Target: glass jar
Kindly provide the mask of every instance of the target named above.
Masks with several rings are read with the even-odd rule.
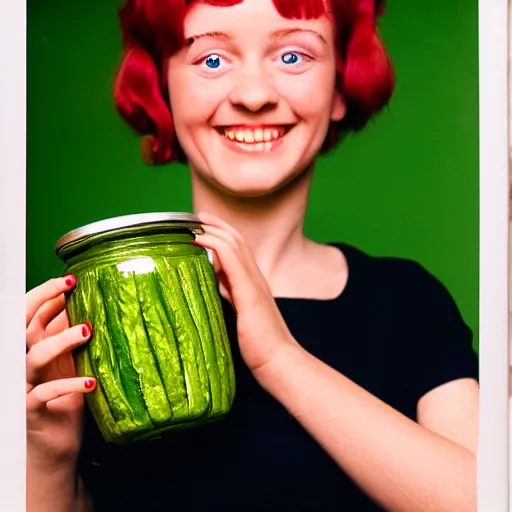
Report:
[[[67,296],[67,309],[71,325],[90,322],[93,333],[91,339],[73,352],[78,376],[95,376],[97,385],[94,391],[84,396],[103,436],[108,442],[119,444],[155,437],[170,429],[189,427],[222,418],[231,408],[235,392],[234,368],[214,272],[205,249],[193,243],[195,233],[203,231],[195,215],[183,213],[149,213],[123,216],[96,222],[72,231],[60,238],[56,245],[56,254],[65,264],[65,273],[77,276],[76,288]]]

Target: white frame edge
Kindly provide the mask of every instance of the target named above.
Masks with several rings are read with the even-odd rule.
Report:
[[[3,367],[0,373],[0,387],[2,391],[2,423],[0,441],[0,511],[18,512],[26,510],[25,469],[26,465],[25,376],[25,272],[26,164],[26,4],[24,0],[0,0],[0,245],[0,359]]]
[[[508,242],[508,83],[508,0],[479,0],[480,178],[480,364],[481,388],[480,441],[478,467],[478,510],[482,512],[509,511],[509,471],[508,448],[509,441],[508,400]],[[21,1],[0,0],[0,117],[0,238],[5,249],[0,254],[0,360],[10,362],[0,374],[0,387],[8,391],[3,395],[2,409],[9,421],[3,422],[0,449],[2,460],[0,467],[0,510],[25,511],[25,412],[23,392],[24,363],[25,216],[26,136],[26,3]]]
[[[480,290],[479,294],[480,338],[480,374],[481,384],[480,440],[478,460],[478,512],[505,512],[509,510],[509,459],[508,454],[509,434],[508,387],[509,371],[508,322],[508,7],[507,0],[479,0],[479,26],[480,170]]]

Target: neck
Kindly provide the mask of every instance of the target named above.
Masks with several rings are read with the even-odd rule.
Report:
[[[226,193],[200,177],[196,172],[191,171],[194,213],[204,211],[217,216],[238,230],[248,245],[262,273],[268,281],[272,281],[274,276],[301,256],[308,241],[302,232],[312,174],[312,168],[284,188],[271,195],[257,198],[237,197]]]

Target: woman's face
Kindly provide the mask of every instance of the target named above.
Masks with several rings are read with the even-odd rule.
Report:
[[[185,21],[185,35],[192,43],[171,58],[168,75],[170,99],[178,139],[187,156],[192,172],[232,195],[250,197],[269,195],[284,186],[308,168],[322,147],[331,120],[339,121],[344,115],[345,107],[335,88],[336,71],[333,27],[329,19],[291,20],[281,17],[270,0],[245,0],[240,4],[230,7],[217,7],[201,3],[194,4]]]

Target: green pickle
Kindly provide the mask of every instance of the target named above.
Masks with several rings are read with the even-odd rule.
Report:
[[[73,353],[78,376],[94,376],[98,382],[95,390],[85,395],[86,402],[105,440],[110,443],[123,444],[157,437],[169,430],[193,427],[221,419],[229,413],[233,403],[236,385],[232,357],[215,276],[205,249],[193,244],[194,233],[202,231],[195,215],[181,213],[160,213],[123,216],[94,223],[72,231],[59,239],[55,251],[65,265],[65,272],[77,276],[77,284],[67,298],[67,309],[71,326],[90,321],[93,331],[91,339]]]

